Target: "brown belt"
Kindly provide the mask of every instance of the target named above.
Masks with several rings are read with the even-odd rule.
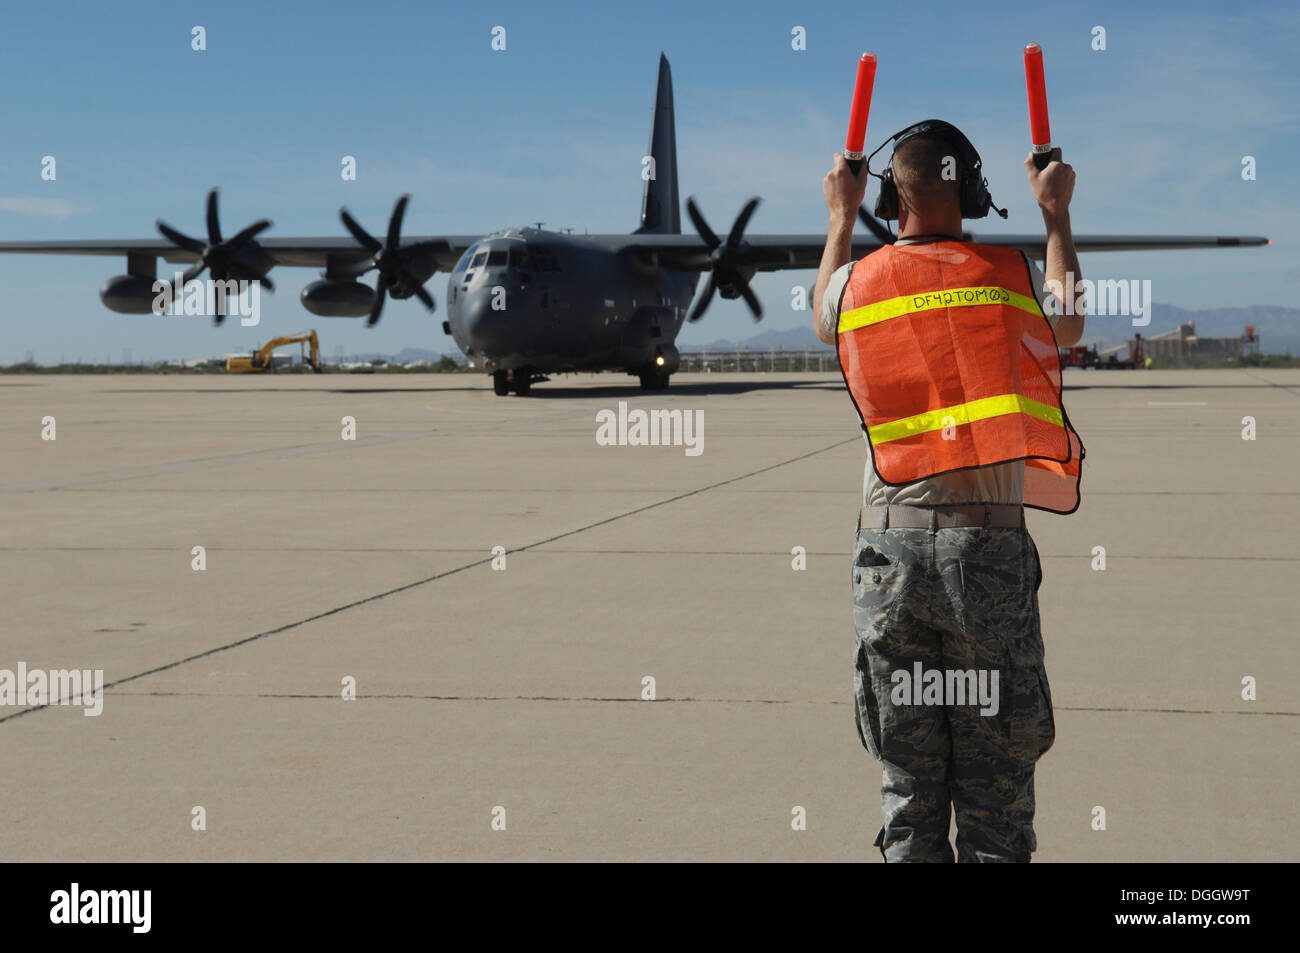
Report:
[[[1025,526],[1023,505],[1015,504],[964,504],[958,505],[920,506],[906,505],[870,506],[861,509],[859,528],[882,530],[890,528],[923,528],[934,529],[960,527],[1021,527]]]

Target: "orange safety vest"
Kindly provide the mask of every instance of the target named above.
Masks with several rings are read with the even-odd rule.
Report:
[[[1023,505],[1069,514],[1078,508],[1083,445],[1064,411],[1061,396],[1061,373],[1055,336],[1036,298],[1025,257],[1019,250],[954,241],[885,247],[854,263],[840,300],[837,348],[841,370],[870,442],[874,468],[884,483],[898,486],[948,472],[1025,460]]]

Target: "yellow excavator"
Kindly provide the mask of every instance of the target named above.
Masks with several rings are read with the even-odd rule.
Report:
[[[274,338],[269,341],[254,354],[248,357],[232,357],[227,359],[227,372],[260,372],[271,369],[272,352],[278,347],[294,343],[310,342],[310,355],[303,358],[317,374],[322,372],[317,334],[314,329],[308,332]]]

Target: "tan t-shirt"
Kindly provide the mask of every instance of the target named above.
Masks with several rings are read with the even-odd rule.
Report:
[[[900,486],[892,486],[881,481],[872,464],[870,442],[863,430],[868,455],[863,480],[863,503],[867,506],[886,505],[930,505],[976,503],[980,502],[1018,504],[1023,502],[1024,461],[1016,461],[976,469],[951,472]],[[840,298],[849,276],[850,265],[845,265],[833,272],[824,295],[822,316],[825,323],[838,322]],[[1059,304],[1055,296],[1046,291],[1045,275],[1033,262],[1026,259],[1033,289],[1050,325],[1054,328],[1059,320]],[[895,244],[904,245],[915,243],[904,239]],[[960,248],[960,243],[949,242],[950,247]]]

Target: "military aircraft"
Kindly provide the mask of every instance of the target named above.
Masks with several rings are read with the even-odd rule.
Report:
[[[274,290],[267,273],[275,266],[323,267],[322,276],[301,291],[305,309],[321,317],[362,317],[370,327],[379,320],[386,297],[419,299],[431,312],[436,304],[423,285],[437,272],[449,270],[448,317],[442,326],[466,356],[492,374],[495,393],[525,395],[549,373],[614,370],[636,375],[642,389],[664,389],[681,361],[674,342],[686,319],[699,320],[716,293],[727,299],[743,297],[757,321],[763,308],[748,283],[757,271],[818,268],[826,237],[820,234],[744,235],[760,199],[749,199],[723,239],[712,230],[692,197],[685,205],[697,235],[682,234],[679,207],[673,97],[669,62],[661,53],[639,227],[627,235],[577,235],[535,228],[508,228],[485,236],[401,236],[408,195],[398,199],[382,242],[369,233],[343,208],[339,215],[351,238],[257,238],[272,222],[261,220],[223,240],[215,190],[209,193],[206,212],[207,241],[193,238],[159,221],[161,239],[0,243],[0,253],[125,255],[128,271],[105,282],[99,292],[104,305],[120,313],[150,313],[155,304],[156,259],[187,265],[186,283],[207,269],[215,281],[250,280]],[[1078,251],[1124,251],[1262,245],[1264,237],[1076,236]],[[1033,259],[1045,259],[1044,235],[978,236],[966,233],[968,240],[1021,249]],[[863,220],[876,235],[853,242],[854,260],[880,247],[890,236],[863,210]],[[377,273],[374,289],[358,280],[372,270]],[[699,278],[708,273],[704,291],[696,297]]]

